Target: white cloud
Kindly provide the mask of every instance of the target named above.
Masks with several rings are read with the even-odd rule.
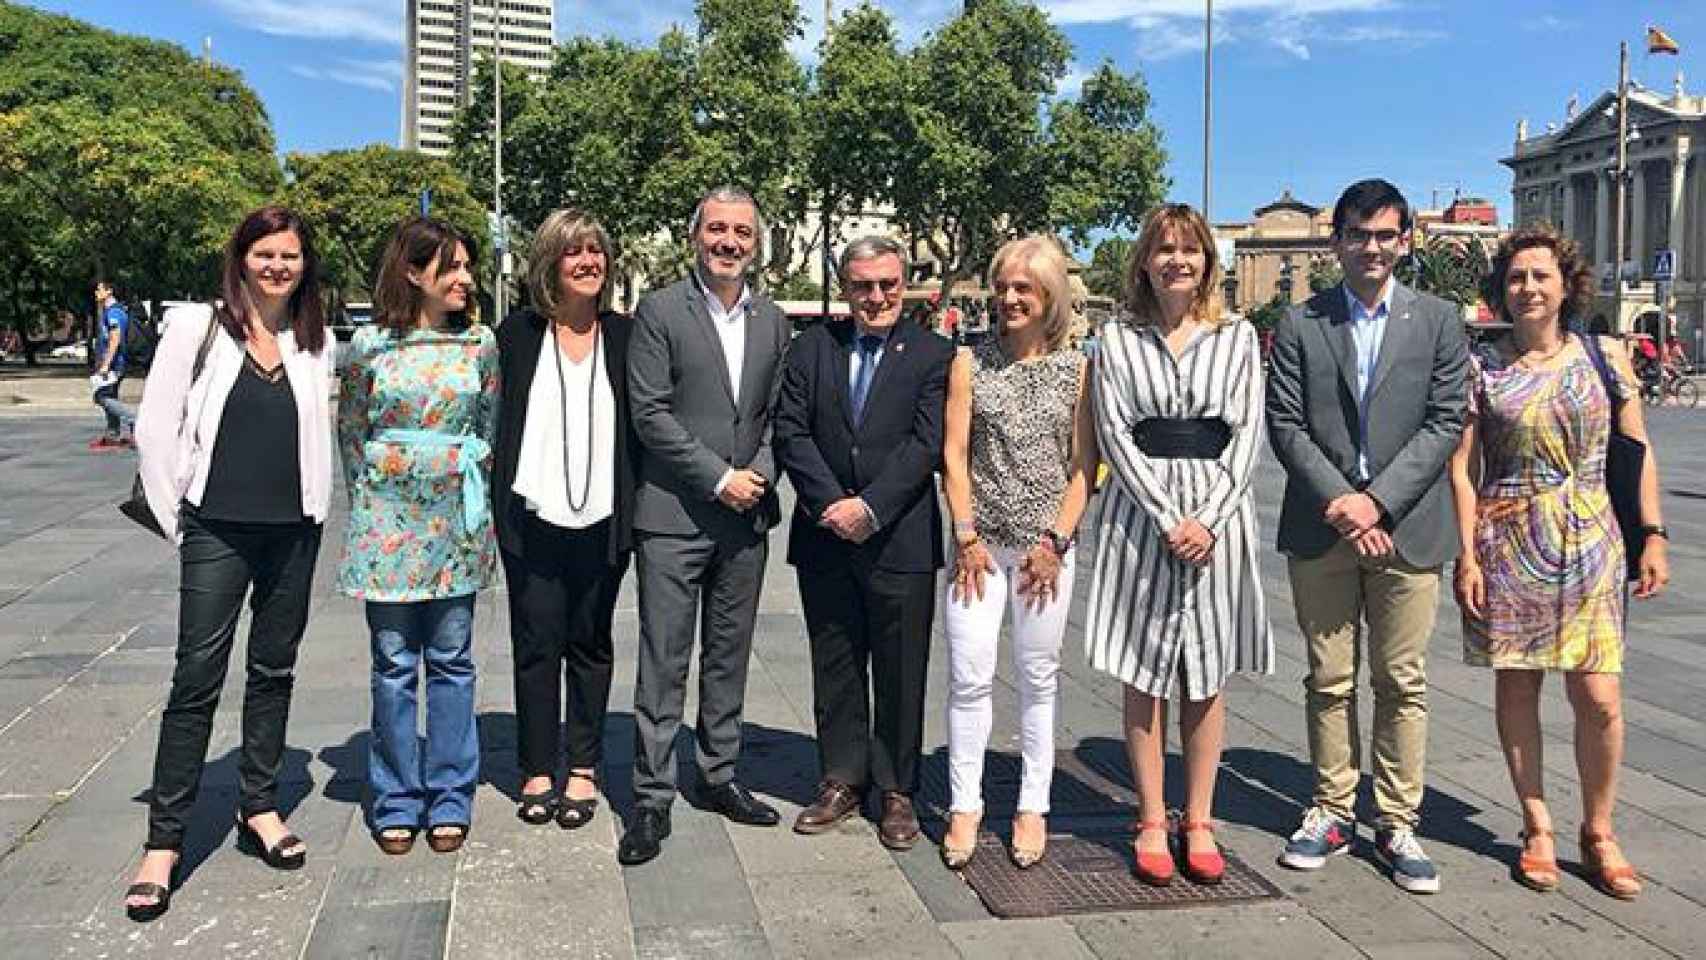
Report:
[[[333,65],[325,66],[294,65],[290,68],[292,73],[308,79],[328,81],[389,93],[397,91],[403,77],[403,65],[398,61],[392,60],[370,61],[345,58],[339,58]]]
[[[199,0],[221,12],[236,23],[267,34],[329,40],[355,40],[376,45],[399,47],[404,43],[404,0]]]
[[[1266,45],[1301,60],[1310,60],[1317,47],[1364,43],[1398,43],[1412,45],[1444,39],[1444,31],[1404,27],[1392,19],[1409,0],[1215,0],[1215,43],[1217,48],[1245,44]],[[1086,25],[1125,24],[1136,34],[1139,58],[1157,60],[1200,52],[1204,46],[1204,0],[1041,0],[1041,5],[1057,23]],[[1359,23],[1355,20],[1378,14],[1382,18],[1376,23]]]

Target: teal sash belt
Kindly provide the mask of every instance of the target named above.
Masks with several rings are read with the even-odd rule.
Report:
[[[479,465],[491,452],[490,445],[483,439],[469,434],[448,434],[427,430],[392,428],[379,431],[373,439],[380,442],[401,444],[418,447],[438,447],[461,446],[456,471],[462,478],[463,512],[465,531],[471,533],[482,528],[488,520],[489,510],[485,477]]]

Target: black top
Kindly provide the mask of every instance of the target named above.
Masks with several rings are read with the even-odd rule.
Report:
[[[303,519],[296,399],[281,365],[274,382],[261,372],[254,360],[245,354],[244,362],[225,404],[198,516],[206,519],[258,523],[301,523]]]
[[[510,315],[496,330],[499,353],[501,391],[498,429],[490,488],[494,521],[500,549],[519,555],[524,541],[521,533],[527,514],[523,499],[514,494],[513,487],[534,375],[544,343],[548,320],[526,307]],[[630,415],[627,384],[628,343],[632,320],[623,314],[606,311],[600,313],[601,344],[604,354],[603,366],[615,401],[616,434],[612,462],[614,470],[612,532],[606,561],[614,565],[631,550],[635,476],[634,452],[638,445]]]

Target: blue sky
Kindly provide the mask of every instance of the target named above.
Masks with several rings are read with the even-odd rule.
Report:
[[[1546,3],[1522,0],[1217,0],[1215,41],[1214,217],[1240,220],[1287,188],[1306,201],[1326,206],[1349,181],[1378,174],[1394,181],[1420,206],[1461,191],[1493,199],[1508,218],[1510,177],[1496,159],[1509,152],[1519,117],[1537,132],[1561,118],[1572,93],[1585,103],[1615,83],[1617,41],[1631,42],[1633,77],[1668,92],[1678,69],[1688,71],[1690,93],[1706,92],[1706,6],[1689,0]],[[211,34],[216,60],[240,69],[268,106],[282,150],[321,150],[398,140],[404,0],[28,0],[31,6],[67,13],[106,27],[168,40],[196,51]],[[1168,151],[1174,198],[1196,203],[1202,198],[1202,0],[1042,0],[1041,4],[1077,45],[1074,79],[1105,58],[1145,74]],[[672,21],[691,22],[693,0],[557,0],[558,34],[612,34],[640,43],[654,38]],[[884,0],[911,41],[958,9],[958,0]],[[1680,57],[1647,57],[1642,39],[1648,22],[1665,27],[1684,49]],[[822,0],[804,0],[812,22],[803,52],[820,32]]]

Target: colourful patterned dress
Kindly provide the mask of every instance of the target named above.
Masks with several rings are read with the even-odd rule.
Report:
[[[497,422],[499,371],[495,335],[480,324],[463,331],[413,331],[401,337],[376,324],[357,330],[340,373],[339,440],[351,509],[337,585],[346,595],[371,601],[402,602],[447,598],[474,593],[492,583],[498,553],[486,492]]]
[[[1604,482],[1604,461],[1613,418],[1613,401],[1580,341],[1572,336],[1558,356],[1537,370],[1518,365],[1488,344],[1473,354],[1469,409],[1475,414],[1483,460],[1475,530],[1475,553],[1484,575],[1486,597],[1482,620],[1464,614],[1464,653],[1468,664],[1503,668],[1621,673],[1625,592],[1625,550]],[[1633,396],[1633,386],[1619,380],[1619,396]]]

